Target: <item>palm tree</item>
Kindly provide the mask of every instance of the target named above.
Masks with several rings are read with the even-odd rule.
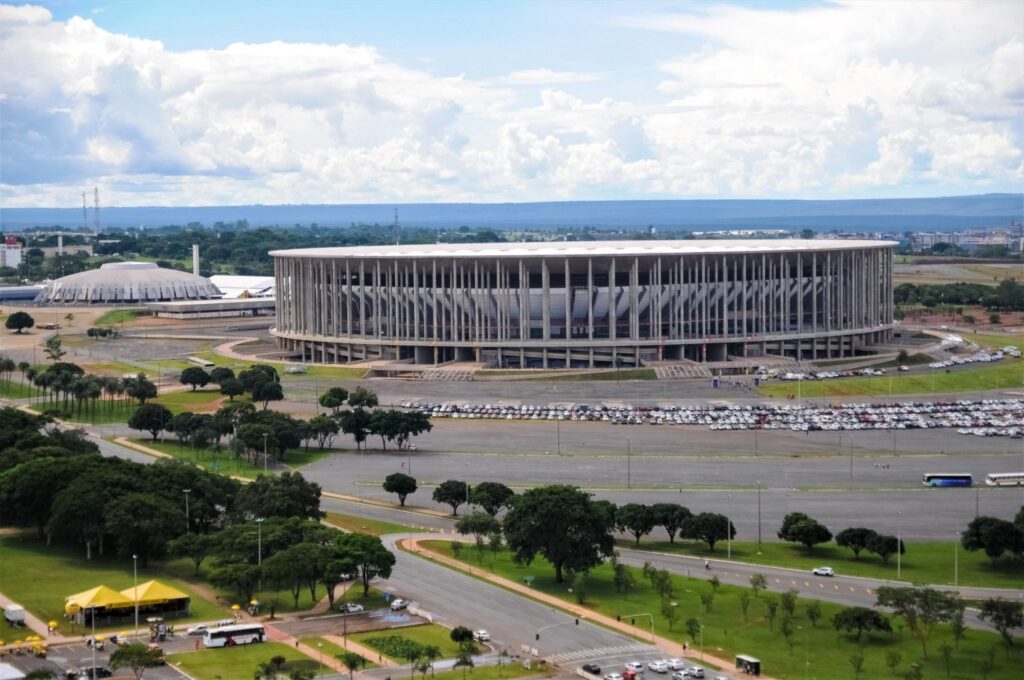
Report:
[[[25,376],[28,382],[33,388],[32,398],[36,397],[38,392],[38,385],[36,381],[40,372],[35,367],[31,366],[25,371]]]

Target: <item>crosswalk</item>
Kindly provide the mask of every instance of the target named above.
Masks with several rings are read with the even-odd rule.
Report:
[[[657,650],[652,645],[636,644],[610,646],[580,650],[558,654],[547,657],[548,662],[558,665],[617,656],[648,653]]]

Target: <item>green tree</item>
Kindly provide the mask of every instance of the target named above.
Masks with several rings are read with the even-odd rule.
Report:
[[[1008,552],[1019,554],[1024,552],[1024,532],[1013,523],[1002,519],[982,516],[973,519],[961,536],[961,543],[966,550],[970,551],[983,550],[993,564],[1003,553]]]
[[[226,378],[219,383],[220,388],[219,393],[229,398],[229,401],[233,401],[234,397],[244,394],[245,389],[241,382],[233,378]]]
[[[416,479],[408,475],[401,473],[392,473],[386,477],[382,486],[386,492],[397,494],[400,502],[400,506],[404,507],[407,496],[415,492],[418,488]]]
[[[340,427],[336,420],[331,417],[324,415],[316,415],[308,420],[309,430],[311,435],[317,442],[319,450],[325,449],[333,441],[333,437],[340,431]]]
[[[660,526],[664,528],[669,537],[670,543],[674,543],[676,535],[682,530],[685,524],[692,516],[691,510],[681,505],[672,503],[658,503],[651,506],[654,517],[655,526]]]
[[[256,383],[251,391],[253,401],[261,403],[263,410],[267,409],[270,401],[280,401],[284,399],[283,388],[279,382],[262,381]]]
[[[755,573],[750,577],[749,582],[756,598],[758,595],[759,590],[766,590],[767,586],[767,580],[764,574],[759,573]]]
[[[350,533],[342,536],[339,540],[342,547],[348,554],[358,568],[363,588],[363,594],[364,598],[368,596],[371,581],[378,576],[385,579],[389,577],[395,564],[395,556],[383,544],[380,538],[358,533]]]
[[[361,409],[374,408],[378,406],[378,398],[375,393],[360,386],[356,388],[353,392],[349,394],[348,401],[349,406],[355,409]]]
[[[883,563],[887,563],[889,558],[898,551],[901,555],[905,553],[905,544],[895,536],[878,534],[870,539],[867,546],[867,550],[879,556],[883,561]]]
[[[940,645],[940,651],[943,657],[947,677],[950,677],[951,665],[951,659],[954,647],[947,642],[945,642]]]
[[[108,502],[104,516],[105,531],[116,539],[118,554],[123,558],[136,554],[142,565],[147,566],[150,558],[159,558],[165,554],[167,543],[182,532],[180,509],[162,498],[153,494],[138,492],[115,496]]]
[[[321,488],[317,483],[307,481],[299,472],[286,472],[277,476],[261,475],[252,482],[241,487],[236,498],[234,512],[237,517],[290,517],[320,519],[325,515],[320,509],[320,500]]]
[[[897,587],[881,586],[876,591],[876,606],[891,608],[896,615],[903,618],[912,634],[921,644],[924,657],[927,658],[927,644],[936,626],[941,623],[948,622],[963,603],[955,594],[951,594],[929,588]]]
[[[286,588],[290,591],[294,601],[294,606],[298,610],[298,602],[303,586],[309,586],[311,590],[311,600],[315,603],[315,584],[319,582],[320,573],[317,568],[319,557],[318,546],[311,543],[299,543],[283,550],[276,552],[262,562],[263,574],[270,583],[280,588]]]
[[[472,630],[464,626],[455,626],[450,632],[450,639],[454,642],[458,644],[466,642],[473,641],[474,639]]]
[[[35,323],[34,319],[27,313],[23,311],[16,311],[9,315],[5,322],[5,327],[17,334],[21,334],[25,329],[32,328]]]
[[[354,672],[358,670],[366,664],[366,659],[357,653],[347,650],[337,655],[337,658],[348,671],[350,676],[350,680],[352,680]]]
[[[152,435],[153,442],[157,440],[159,433],[169,425],[174,417],[170,410],[159,404],[142,404],[130,417],[128,424],[131,429],[146,431]]]
[[[142,372],[133,377],[127,377],[123,379],[125,393],[131,398],[138,401],[140,405],[144,404],[148,399],[155,398],[158,393],[156,385],[151,382]]]
[[[198,576],[201,564],[208,557],[215,552],[219,545],[218,539],[215,535],[199,533],[187,533],[168,542],[167,547],[168,554],[174,557],[186,557],[193,561],[196,576]]]
[[[227,380],[231,380],[235,379],[235,372],[229,367],[225,367],[224,366],[212,368],[209,374],[210,381],[218,385],[222,385]]]
[[[141,643],[131,643],[117,647],[110,657],[110,665],[112,669],[129,668],[137,680],[141,680],[145,670],[164,664],[163,652],[159,649],[151,649]]]
[[[208,384],[211,380],[211,376],[202,368],[198,366],[193,366],[184,369],[181,373],[179,378],[179,382],[184,385],[189,385],[194,392],[198,387],[202,387]]]
[[[808,603],[805,608],[807,618],[811,623],[813,627],[817,627],[817,623],[821,618],[822,614],[820,602],[815,600]]]
[[[959,643],[966,635],[967,628],[964,613],[964,607],[960,606],[951,616],[949,621],[950,631],[953,638],[955,648],[958,649]]]
[[[330,411],[330,415],[337,420],[348,398],[348,391],[340,387],[331,387],[320,396],[318,401],[321,406]]]
[[[462,535],[474,535],[478,556],[478,562],[482,557],[485,540],[488,536],[500,532],[501,525],[496,518],[483,511],[477,511],[458,519],[455,524],[456,531]]]
[[[783,540],[803,544],[807,550],[812,550],[815,545],[827,542],[832,540],[832,534],[826,527],[803,513],[791,513],[784,518],[783,524],[778,533],[778,537]]]
[[[739,593],[738,596],[741,611],[745,621],[747,620],[748,616],[748,611],[751,599],[749,594],[744,590]]]
[[[1024,611],[1020,602],[1005,600],[1001,598],[991,598],[984,601],[979,614],[979,618],[989,623],[1000,633],[1007,648],[1013,646],[1013,630],[1024,626]]]
[[[779,602],[774,596],[768,595],[765,600],[766,612],[770,626],[770,631],[774,629],[774,622],[778,614]]]
[[[859,651],[849,657],[849,661],[854,670],[856,680],[863,672],[864,663],[865,659],[862,651],[858,650]]]
[[[871,529],[860,527],[855,528],[847,528],[835,535],[835,540],[837,545],[848,548],[853,552],[855,559],[859,559],[859,555],[863,550],[867,549],[869,542],[878,534]]]
[[[791,617],[795,616],[799,594],[799,590],[791,589],[781,594],[781,598],[780,598],[782,610],[787,617]]]
[[[902,656],[897,650],[886,650],[885,661],[886,665],[894,676],[896,675],[896,671],[902,661]]]
[[[859,643],[864,632],[875,630],[882,632],[892,632],[891,624],[887,618],[874,609],[853,606],[842,609],[833,617],[833,627],[838,631],[844,631],[848,633],[856,633],[855,638]]]
[[[700,622],[697,618],[688,618],[684,624],[688,635],[693,643],[691,644],[697,644],[700,634],[701,627]]]
[[[683,533],[684,537],[703,541],[708,545],[709,550],[713,552],[718,541],[734,538],[736,534],[735,527],[726,516],[716,513],[706,512],[691,516],[684,524]]]
[[[432,498],[434,502],[451,506],[453,516],[457,515],[457,510],[460,505],[468,501],[469,484],[466,482],[455,480],[448,480],[438,485],[433,491]]]
[[[356,409],[341,412],[339,419],[341,431],[352,436],[357,445],[357,451],[362,445],[365,449],[365,442],[370,430],[370,413],[362,408],[354,408]]]
[[[470,502],[481,507],[487,513],[494,517],[503,508],[508,506],[515,494],[513,490],[504,484],[496,482],[481,482],[472,488]]]
[[[669,631],[671,632],[675,623],[677,622],[681,614],[678,607],[678,603],[673,602],[670,598],[663,597],[661,601],[661,612],[662,616],[669,625]]]
[[[655,525],[655,517],[651,507],[643,504],[629,503],[619,507],[616,516],[619,531],[628,531],[635,539],[635,543],[639,546],[640,539],[651,532]]]
[[[614,551],[614,540],[611,532],[614,526],[614,515],[604,506],[594,502],[589,495],[574,487],[561,485],[536,487],[516,496],[504,520],[506,541],[518,564],[528,564],[539,554],[554,566],[556,583],[563,583],[565,569],[577,572],[595,567]]]

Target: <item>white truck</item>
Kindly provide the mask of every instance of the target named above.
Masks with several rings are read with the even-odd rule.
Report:
[[[24,626],[26,617],[25,609],[21,606],[13,603],[4,608],[4,619],[13,626]]]

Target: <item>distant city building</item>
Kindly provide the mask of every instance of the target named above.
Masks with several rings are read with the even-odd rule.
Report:
[[[150,262],[105,263],[98,269],[72,274],[47,283],[37,298],[37,302],[56,304],[117,304],[185,300],[204,300],[221,297],[221,292],[208,279],[186,272],[161,268]]]
[[[1021,243],[1023,234],[1019,233],[1022,228],[1016,225],[1008,228],[986,228],[970,229],[958,232],[914,233],[911,240],[913,250],[927,250],[940,243],[947,243],[967,250],[984,246],[1005,246],[1012,252],[1021,252]]]
[[[19,241],[13,236],[6,236],[3,245],[0,245],[0,267],[6,267],[15,268],[22,262],[22,247]]]
[[[660,360],[720,361],[735,357],[782,355],[807,360],[854,356],[870,344],[887,341],[893,329],[893,241],[778,239],[445,244],[274,250],[277,314],[273,334],[281,347],[309,361],[336,363],[367,359],[405,360],[420,364],[473,361],[506,368],[633,366]]]

